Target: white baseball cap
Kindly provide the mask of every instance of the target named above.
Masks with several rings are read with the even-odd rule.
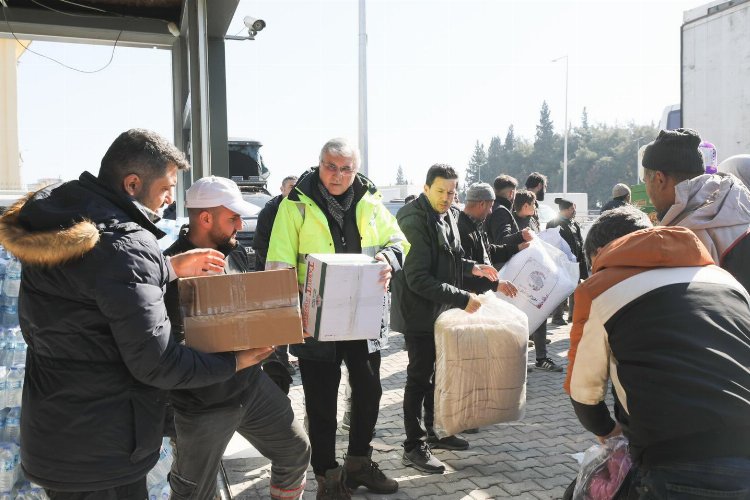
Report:
[[[186,191],[185,208],[210,208],[222,206],[243,216],[251,216],[256,214],[260,211],[260,207],[248,202],[243,199],[239,188],[235,182],[226,178],[214,176],[200,178]]]

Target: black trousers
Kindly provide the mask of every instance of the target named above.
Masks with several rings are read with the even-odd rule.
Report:
[[[129,484],[104,490],[81,492],[72,492],[52,490],[44,488],[50,500],[147,500],[148,494],[146,476],[137,481]]]
[[[337,423],[336,417],[337,413],[338,389],[341,377],[341,360],[347,365],[352,394],[351,417],[349,435],[348,454],[352,456],[367,456],[370,450],[370,444],[377,419],[382,391],[380,380],[380,352],[368,353],[367,340],[336,341],[337,358],[335,362],[299,358],[299,363],[309,427],[309,434],[312,451],[311,464],[316,475],[324,475],[326,470],[332,469],[338,466],[335,454]]]
[[[434,379],[436,355],[434,335],[421,336],[405,334],[405,339],[408,355],[407,377],[403,403],[404,425],[406,436],[404,443],[404,449],[408,452],[415,448],[425,436],[425,432],[420,425],[419,421],[422,416],[422,408],[424,408],[423,420],[426,429],[432,429],[434,421]]]

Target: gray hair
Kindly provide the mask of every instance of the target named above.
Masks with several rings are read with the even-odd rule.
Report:
[[[360,153],[358,147],[354,145],[346,138],[333,138],[326,143],[321,150],[319,160],[322,161],[325,154],[328,154],[345,158],[351,158],[353,161],[353,166],[358,169],[360,162]]]
[[[594,223],[589,231],[584,245],[584,249],[587,261],[591,266],[593,257],[600,248],[605,246],[612,241],[633,232],[644,229],[651,228],[652,225],[646,214],[631,205],[627,205],[604,212]]]

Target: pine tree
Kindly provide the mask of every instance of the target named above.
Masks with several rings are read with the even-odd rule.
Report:
[[[482,171],[482,179],[486,182],[490,182],[501,173],[501,171],[505,162],[503,145],[501,139],[497,136],[493,136],[487,151],[487,167],[483,173]]]
[[[404,174],[403,169],[401,165],[398,166],[396,181],[396,185],[406,185],[409,183],[408,182]]]
[[[476,182],[481,182],[482,175],[482,170],[487,168],[487,155],[484,147],[478,140],[475,145],[474,152],[466,170],[465,181],[466,188],[467,187]]]

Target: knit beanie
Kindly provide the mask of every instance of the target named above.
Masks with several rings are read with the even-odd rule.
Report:
[[[679,172],[700,174],[704,173],[704,168],[702,155],[698,149],[701,139],[697,132],[691,129],[679,128],[675,130],[661,130],[655,140],[647,146],[644,152],[642,163],[644,168],[666,172]]]

